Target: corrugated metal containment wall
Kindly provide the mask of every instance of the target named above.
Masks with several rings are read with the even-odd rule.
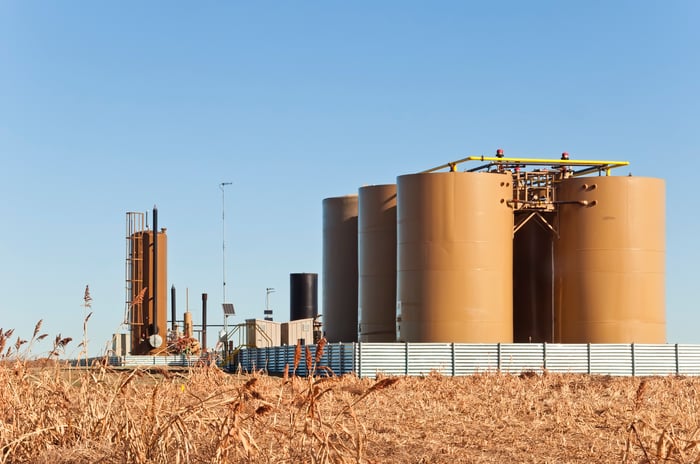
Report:
[[[361,187],[359,191],[358,226],[359,264],[359,298],[358,340],[362,342],[394,342],[396,337],[396,184]]]
[[[506,174],[485,173],[449,172],[412,174],[398,177],[397,336],[399,340],[410,342],[463,342],[468,343],[513,342],[512,250],[513,214],[507,202],[512,197],[511,176]]]
[[[700,345],[630,344],[552,344],[536,343],[488,344],[432,343],[340,343],[327,344],[319,366],[329,366],[334,374],[354,373],[360,377],[374,377],[378,374],[420,376],[435,372],[451,376],[471,375],[488,372],[500,372],[518,375],[523,372],[577,373],[599,375],[630,376],[700,375]],[[240,367],[246,371],[265,369],[270,373],[282,374],[286,365],[293,366],[295,346],[241,350]],[[297,375],[307,375],[303,361],[297,370]],[[323,374],[328,372],[322,367],[316,371]],[[310,346],[311,353],[315,354],[315,346]]]
[[[514,341],[526,343],[531,342],[553,342],[553,304],[552,300],[553,286],[553,240],[552,231],[545,226],[539,215],[551,225],[553,217],[553,213],[539,213],[530,218],[514,235],[513,250],[513,295]],[[516,224],[520,220],[524,220],[532,213],[525,211],[515,213]]]
[[[358,229],[358,195],[346,196],[323,199],[323,271],[322,276],[323,298],[323,322],[326,339],[330,342],[350,342],[357,341],[358,314],[358,247],[357,243]]]
[[[562,181],[558,190],[559,210],[559,239],[555,241],[555,341],[565,343],[665,343],[665,292],[664,281],[665,259],[665,196],[664,181],[660,179],[637,177],[581,177]]]

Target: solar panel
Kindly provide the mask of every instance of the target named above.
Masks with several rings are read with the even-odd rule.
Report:
[[[225,315],[235,315],[235,311],[234,306],[232,303],[222,303],[222,305],[223,311]]]

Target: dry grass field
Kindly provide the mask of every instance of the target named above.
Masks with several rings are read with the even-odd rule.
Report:
[[[507,463],[511,462],[562,463],[572,462],[631,463],[700,462],[700,408],[698,397],[700,379],[677,377],[635,378],[525,373],[520,376],[492,373],[456,378],[431,375],[421,378],[394,378],[358,379],[352,376],[308,378],[226,374],[215,367],[194,368],[187,372],[115,371],[102,367],[83,370],[62,368],[57,362],[38,367],[36,363],[6,359],[0,365],[0,463],[322,463],[326,462],[387,463]],[[301,353],[300,362],[313,366],[315,360]]]

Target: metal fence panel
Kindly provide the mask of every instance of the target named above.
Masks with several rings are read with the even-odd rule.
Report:
[[[670,345],[634,344],[634,376],[641,376],[670,375],[675,375],[677,370],[676,361],[676,345]]]
[[[589,372],[589,352],[587,344],[547,344],[544,348],[546,354],[545,361],[545,368],[549,371],[555,373],[581,373],[585,374]]]
[[[452,344],[448,343],[406,343],[407,355],[406,375],[414,376],[421,375],[426,375],[434,372],[452,376],[453,365],[452,358]]]
[[[409,344],[403,343],[357,343],[358,357],[356,364],[357,374],[360,377],[373,377],[380,373],[391,375],[406,375],[406,351]]]
[[[122,366],[134,366],[138,367],[159,366],[184,367],[196,365],[204,360],[199,356],[179,355],[161,356],[139,355],[127,355],[119,358]]]
[[[454,344],[454,350],[455,366],[454,375],[470,375],[492,371],[497,371],[499,362],[499,349],[497,344]]]
[[[500,344],[500,370],[503,372],[518,374],[525,371],[542,372],[544,365],[543,344],[535,343],[520,343],[516,344]]]
[[[321,362],[322,366],[326,366],[336,375],[341,375],[355,371],[356,344],[352,343],[338,343],[334,344],[327,344]]]
[[[678,367],[678,371],[680,375],[690,375],[695,376],[700,375],[700,345],[694,344],[689,344],[685,345],[677,345]]]
[[[629,376],[633,375],[632,353],[632,346],[628,344],[590,344],[590,358],[591,374],[601,374],[617,376]]]

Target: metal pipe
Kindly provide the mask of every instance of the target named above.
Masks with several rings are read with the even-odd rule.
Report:
[[[202,347],[204,351],[206,351],[207,345],[207,297],[208,297],[207,293],[202,293]]]
[[[153,210],[153,252],[152,267],[153,271],[152,274],[153,277],[150,290],[152,295],[152,305],[153,323],[154,329],[153,334],[158,334],[158,301],[157,297],[158,281],[158,211],[156,205],[154,205]]]
[[[501,158],[495,157],[475,156],[471,156],[464,159],[464,161],[485,161],[501,163],[544,165],[555,165],[590,166],[607,166],[614,167],[625,166],[631,164],[627,161],[613,161],[591,160],[555,160],[535,158],[517,158],[507,157]]]
[[[173,332],[177,330],[176,313],[176,290],[173,284],[171,287],[171,319],[172,317],[171,325]]]
[[[193,336],[193,332],[192,313],[188,311],[187,310],[184,314],[184,331],[185,337],[190,338],[194,337]]]
[[[517,164],[539,165],[560,166],[593,166],[584,172],[594,172],[598,170],[605,170],[608,176],[610,169],[617,167],[626,166],[630,164],[628,161],[612,161],[590,160],[573,160],[569,159],[563,160],[559,159],[555,160],[536,158],[502,157],[491,157],[490,156],[470,156],[454,161],[423,171],[423,173],[428,173],[447,168],[451,171],[455,171],[457,165],[467,161],[483,161],[490,162],[490,165]],[[482,167],[473,169],[472,171],[484,168]]]

